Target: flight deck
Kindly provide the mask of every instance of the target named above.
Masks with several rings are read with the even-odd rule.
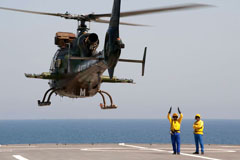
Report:
[[[205,145],[205,155],[200,155],[202,154],[196,155],[192,154],[195,150],[195,145],[181,145],[181,155],[172,155],[172,149],[170,144],[136,144],[120,143],[118,144],[35,144],[13,145],[1,145],[0,150],[0,160],[96,160],[160,160],[199,160],[240,160],[240,146],[226,145]]]

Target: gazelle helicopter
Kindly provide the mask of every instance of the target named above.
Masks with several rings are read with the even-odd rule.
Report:
[[[120,12],[120,8],[121,0],[114,0],[113,4],[112,13],[102,14],[72,15],[67,12],[63,14],[61,13],[52,13],[33,11],[0,7],[0,9],[5,10],[20,12],[43,15],[54,16],[78,21],[77,35],[65,32],[56,32],[55,43],[59,48],[54,55],[50,68],[50,71],[39,74],[25,74],[26,77],[31,78],[45,79],[49,80],[50,89],[47,90],[44,95],[42,101],[38,100],[38,105],[41,106],[51,105],[50,99],[53,93],[62,96],[66,96],[72,98],[77,98],[92,97],[98,93],[102,96],[103,102],[99,104],[102,109],[113,109],[117,108],[117,105],[113,104],[113,100],[109,93],[100,90],[101,83],[135,83],[130,79],[121,79],[114,77],[114,69],[118,62],[125,62],[142,63],[142,77],[144,73],[147,47],[144,48],[143,60],[120,59],[121,49],[124,49],[124,44],[119,36],[119,25],[142,26],[148,26],[146,25],[120,22],[120,17],[134,16],[153,13],[188,9],[204,7],[209,5],[197,4],[188,4],[166,7],[124,12]],[[104,47],[102,51],[98,51],[96,50],[99,44],[98,34],[94,33],[88,33],[89,28],[84,24],[88,22],[109,23],[105,38]],[[106,105],[105,94],[110,98],[110,105]],[[103,76],[103,73],[108,69],[109,76]],[[110,20],[100,19],[104,17],[110,17]]]

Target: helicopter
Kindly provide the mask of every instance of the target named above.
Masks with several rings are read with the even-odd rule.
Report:
[[[209,5],[199,4],[187,4],[165,7],[124,12],[120,12],[121,0],[114,0],[111,13],[101,14],[74,15],[67,12],[65,13],[54,13],[42,12],[10,8],[0,7],[1,10],[6,10],[34,14],[60,17],[69,20],[76,20],[78,24],[77,30],[77,34],[66,32],[57,32],[55,38],[55,45],[59,46],[54,56],[51,63],[49,72],[44,72],[40,74],[25,74],[26,78],[48,79],[50,88],[45,93],[42,100],[38,100],[38,106],[46,106],[51,105],[51,96],[55,93],[56,95],[74,98],[82,98],[95,96],[98,92],[101,96],[103,101],[100,105],[101,109],[115,109],[118,107],[113,102],[111,95],[107,92],[100,89],[102,83],[136,83],[131,79],[122,79],[114,77],[114,70],[118,62],[123,62],[138,63],[142,64],[142,76],[144,76],[146,59],[147,47],[144,48],[143,60],[124,59],[120,59],[121,51],[125,46],[119,35],[119,25],[140,26],[149,26],[145,24],[139,24],[120,22],[120,17],[125,17],[162,12],[197,8],[210,6]],[[97,51],[99,40],[97,33],[88,33],[89,29],[86,24],[86,22],[90,22],[105,23],[109,24],[105,37],[103,50]],[[107,105],[105,95],[110,99],[110,104]],[[108,70],[108,76],[103,76],[103,73]],[[110,20],[101,19],[106,17],[110,18]]]

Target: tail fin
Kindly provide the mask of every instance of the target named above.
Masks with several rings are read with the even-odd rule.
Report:
[[[112,11],[111,19],[110,20],[109,27],[115,27],[119,28],[119,24],[120,12],[121,0],[114,0]],[[119,32],[118,35],[119,37]]]
[[[121,53],[122,43],[119,37],[119,28],[120,10],[121,0],[114,0],[112,11],[111,19],[110,20],[109,27],[106,34],[104,48],[104,52],[105,60],[108,66],[108,70],[110,78],[112,78],[114,73],[114,69],[117,64],[119,58]]]

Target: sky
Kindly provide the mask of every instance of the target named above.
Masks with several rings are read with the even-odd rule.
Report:
[[[144,47],[148,47],[145,76],[141,77],[141,64],[118,63],[115,72],[116,77],[133,79],[137,84],[102,84],[101,89],[110,93],[119,108],[115,110],[100,110],[99,103],[103,102],[99,94],[91,98],[75,99],[56,96],[52,96],[52,105],[48,107],[38,107],[37,102],[49,88],[47,80],[26,79],[23,73],[39,73],[49,71],[51,60],[58,47],[54,45],[54,34],[59,31],[70,32],[76,32],[77,25],[75,21],[52,17],[0,10],[0,44],[1,56],[0,71],[1,77],[0,82],[0,119],[165,119],[170,106],[173,106],[173,112],[177,112],[178,105],[186,119],[193,119],[196,113],[201,114],[203,119],[239,119],[240,107],[240,17],[240,1],[235,0],[143,0],[122,0],[121,10],[125,11],[160,7],[178,4],[193,3],[209,4],[215,6],[201,9],[171,12],[125,18],[120,21],[153,25],[149,27],[142,27],[120,26],[120,36],[125,45],[120,58],[142,59]],[[94,1],[70,0],[66,1],[60,0],[0,0],[0,6],[5,7],[48,12],[64,13],[67,11],[73,14],[106,13],[111,12],[113,0]],[[105,35],[108,25],[106,24],[90,23],[90,32],[98,33],[100,40],[100,45],[98,49],[102,51]]]

